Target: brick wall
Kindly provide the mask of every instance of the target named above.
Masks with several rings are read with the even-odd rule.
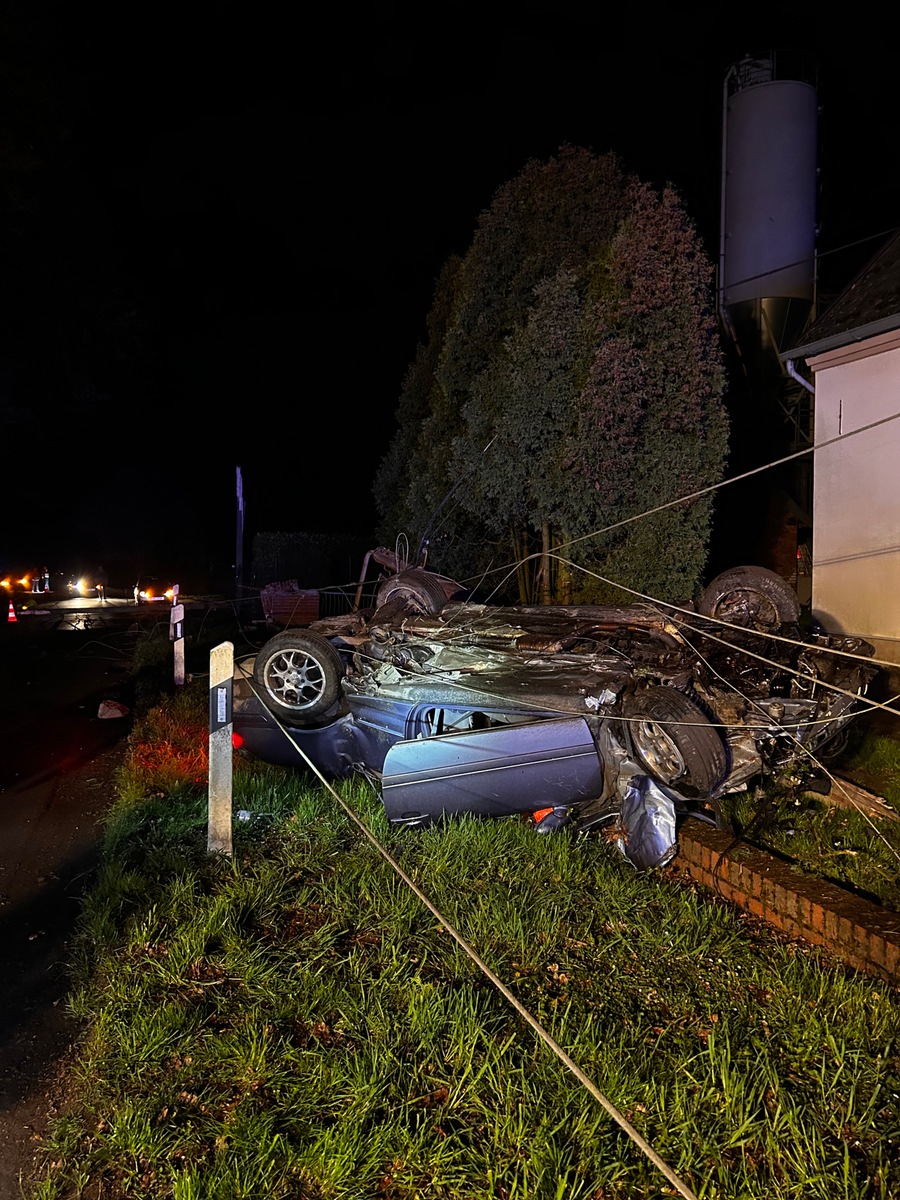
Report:
[[[853,967],[894,984],[900,984],[900,916],[806,874],[794,866],[693,820],[679,829],[679,853],[673,865],[689,874],[692,879],[788,934],[825,948]]]

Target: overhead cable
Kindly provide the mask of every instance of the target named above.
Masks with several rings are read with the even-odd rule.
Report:
[[[469,958],[591,1095],[596,1099],[609,1115],[686,1200],[698,1200],[697,1196],[650,1145],[620,1111],[596,1086],[537,1019],[519,1000],[482,959],[456,928],[417,885],[334,788],[305,753],[284,725],[273,715],[274,719],[297,752],[376,851],[440,923],[442,927],[457,943]],[[247,678],[254,693],[261,700],[253,681]]]

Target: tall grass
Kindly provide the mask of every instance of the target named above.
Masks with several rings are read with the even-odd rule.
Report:
[[[838,763],[839,767],[846,770],[863,785],[880,794],[895,808],[900,810],[900,731],[895,731],[893,736],[869,728],[858,741],[852,743],[844,757]]]
[[[769,783],[763,787],[726,798],[722,807],[738,832],[752,842],[791,859],[815,875],[870,898],[894,912],[900,912],[900,821],[889,813],[881,817],[833,804],[828,800],[798,789],[780,790]],[[900,740],[868,729],[852,743],[852,748],[832,766],[837,773],[853,779],[883,798],[897,815],[900,811]]]
[[[236,824],[233,860],[206,856],[202,774],[206,692],[190,689],[151,712],[136,729],[107,839],[105,864],[83,913],[70,1004],[85,1030],[66,1116],[54,1128],[36,1198],[119,1197],[414,1200],[604,1200],[671,1195],[671,1187],[573,1078],[359,833],[327,791],[302,777],[237,760],[235,806],[260,815]],[[600,1088],[704,1200],[727,1197],[884,1198],[900,1195],[899,1006],[897,992],[764,929],[664,874],[638,874],[603,840],[537,837],[522,823],[464,820],[416,833],[388,827],[378,798],[360,781],[339,789],[446,916]]]

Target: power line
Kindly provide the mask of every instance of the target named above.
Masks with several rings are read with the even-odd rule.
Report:
[[[747,471],[739,475],[699,490],[614,523],[593,532],[557,545],[550,549],[555,552],[619,528],[636,521],[681,504],[686,504],[718,490],[794,460],[842,441],[857,434],[874,429],[900,418],[900,411],[853,430],[807,447],[782,458]]]
[[[437,919],[445,931],[455,940],[462,950],[590,1094],[596,1099],[609,1115],[686,1200],[698,1200],[697,1196],[649,1144],[620,1111],[597,1087],[543,1026],[481,958],[472,946],[403,869],[352,808],[348,805],[305,753],[283,724],[273,715],[273,719],[301,757],[376,851],[419,900]],[[248,678],[251,688],[261,701],[253,681]]]
[[[690,503],[714,492],[838,443],[864,432],[870,431],[900,418],[899,411],[850,431],[811,445],[781,458],[656,506],[620,520],[581,536],[552,546],[547,553],[554,554],[669,509]],[[523,563],[543,557],[544,551],[536,551],[517,562],[493,569],[485,574],[507,573],[495,589],[499,589]]]

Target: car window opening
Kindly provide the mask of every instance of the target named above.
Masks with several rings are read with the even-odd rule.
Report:
[[[440,736],[446,734],[480,730],[512,724],[522,723],[523,718],[517,714],[488,713],[482,710],[457,710],[442,708],[429,708],[421,715],[421,724],[417,736],[422,737]]]

